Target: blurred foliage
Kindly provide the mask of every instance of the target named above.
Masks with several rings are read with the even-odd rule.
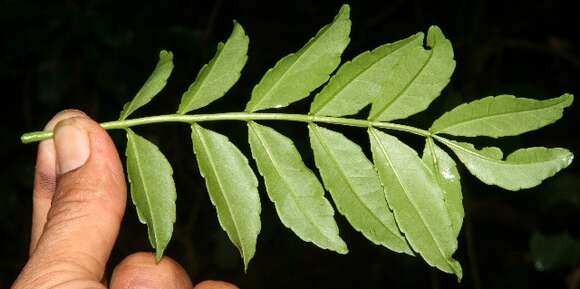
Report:
[[[542,271],[560,269],[578,264],[580,260],[580,241],[573,239],[568,233],[564,233],[548,236],[543,235],[535,231],[530,241],[530,249],[536,269]]]
[[[259,0],[171,1],[114,1],[110,0],[58,1],[0,0],[0,81],[4,101],[0,121],[3,168],[0,175],[3,188],[0,210],[0,288],[7,288],[26,261],[31,215],[31,189],[34,166],[35,145],[20,145],[17,137],[25,131],[38,130],[59,110],[73,107],[83,110],[99,121],[114,120],[125,102],[134,95],[153,67],[160,49],[174,51],[176,68],[167,88],[140,115],[168,113],[176,110],[180,95],[194,79],[198,69],[212,57],[218,42],[229,36],[233,18],[243,24],[250,38],[249,60],[240,80],[228,95],[201,111],[205,112],[242,110],[254,84],[282,56],[301,47],[319,28],[333,17],[341,3],[329,0],[263,1]],[[550,236],[568,231],[572,240],[580,239],[580,172],[578,163],[536,188],[517,192],[510,192],[481,184],[466,172],[462,172],[467,220],[460,236],[457,258],[464,265],[465,279],[459,286],[451,276],[436,272],[419,259],[392,253],[367,241],[341,217],[337,217],[342,236],[349,245],[350,254],[343,256],[319,249],[300,240],[280,223],[262,188],[262,227],[257,253],[246,275],[236,251],[220,228],[199,174],[193,167],[194,158],[186,127],[175,125],[158,125],[136,130],[158,144],[174,167],[178,196],[178,214],[174,238],[166,253],[184,265],[195,281],[211,278],[233,281],[243,288],[385,288],[445,288],[574,288],[580,265],[567,260],[567,254],[557,255],[550,238],[535,238],[534,246],[548,253],[545,258],[568,265],[539,271],[529,244],[535,231]],[[411,124],[426,128],[436,116],[459,103],[499,93],[511,93],[521,97],[548,98],[567,92],[580,96],[580,20],[568,0],[466,1],[372,0],[351,2],[353,26],[351,41],[344,58],[349,59],[361,52],[405,37],[437,23],[454,45],[457,68],[450,85],[428,110],[410,119]],[[527,146],[562,146],[580,154],[580,139],[577,132],[580,121],[580,105],[575,104],[558,123],[536,132],[499,140],[508,151]],[[145,226],[138,223],[133,206],[128,207],[121,234],[111,260],[111,267],[132,252],[149,249]],[[271,123],[273,127],[294,139],[307,164],[313,165],[305,126]],[[242,123],[210,124],[210,127],[227,135],[248,155],[249,148]],[[364,144],[364,132],[346,129],[347,136]],[[419,149],[423,142],[416,137],[396,134]],[[307,111],[308,99],[283,111]],[[499,141],[481,138],[478,143],[486,145]],[[122,138],[122,134],[111,132],[112,138]]]

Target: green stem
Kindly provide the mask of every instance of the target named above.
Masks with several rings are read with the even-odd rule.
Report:
[[[309,123],[323,123],[357,127],[374,127],[407,132],[413,134],[426,137],[431,136],[431,132],[410,126],[386,122],[378,122],[359,119],[319,116],[315,116],[299,114],[269,113],[230,112],[228,113],[185,115],[176,114],[152,116],[132,119],[105,122],[100,124],[104,129],[125,129],[130,127],[158,123],[176,122],[193,124],[191,123],[214,121],[229,121],[233,120],[238,121],[265,120],[302,122]],[[24,143],[31,143],[53,138],[53,131],[37,131],[23,134],[20,139]]]

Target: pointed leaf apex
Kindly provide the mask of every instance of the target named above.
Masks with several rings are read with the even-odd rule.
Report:
[[[441,34],[441,28],[437,25],[431,25],[428,30],[428,32],[433,31],[439,31]]]
[[[563,107],[567,107],[569,106],[573,103],[574,99],[574,95],[570,93],[566,93],[564,94],[560,97],[565,99],[565,106]]]
[[[234,34],[234,32],[240,32],[245,33],[245,32],[241,24],[235,19],[233,21],[233,30],[232,34]]]
[[[348,18],[349,18],[350,12],[350,6],[347,4],[343,4],[340,9],[335,19]]]
[[[162,249],[156,249],[155,258],[156,264],[159,264],[163,257],[164,250]]]
[[[446,38],[443,32],[438,26],[434,25],[429,28],[427,35],[426,43],[427,47],[432,48],[433,48],[438,45],[446,45],[451,46],[451,45],[450,41]],[[451,56],[453,56],[452,49],[451,51]]]
[[[457,277],[458,283],[460,283],[462,279],[463,275],[461,264],[457,261],[453,259],[449,261],[449,264],[453,272]]]
[[[174,66],[173,63],[173,55],[170,51],[162,50],[159,54],[159,59],[153,71],[149,77],[133,99],[129,102],[125,104],[118,120],[123,120],[139,108],[147,104],[165,87],[167,80],[171,74]]]
[[[253,257],[253,255],[246,258],[246,256],[242,256],[243,261],[244,265],[244,273],[248,273],[247,272],[249,265],[249,264]]]
[[[428,30],[428,34],[443,35],[443,33],[440,27],[436,25],[431,25]]]
[[[336,251],[337,253],[345,255],[349,253],[349,251],[348,247],[345,242],[344,246],[341,247]]]

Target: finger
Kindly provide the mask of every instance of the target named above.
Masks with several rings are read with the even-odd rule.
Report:
[[[194,289],[238,289],[238,287],[232,284],[226,282],[220,281],[208,280],[200,283],[195,286]]]
[[[50,139],[41,142],[38,147],[35,175],[34,181],[33,198],[32,226],[29,253],[32,254],[36,247],[36,245],[45,225],[48,212],[51,206],[52,198],[54,194],[56,186],[56,154],[54,146],[54,141]],[[55,126],[59,121],[76,116],[85,116],[83,112],[76,110],[65,110],[54,116],[45,126],[45,130],[49,131],[53,130]]]
[[[131,289],[136,288],[159,289],[190,289],[193,287],[190,279],[184,269],[177,263],[168,257],[164,257],[159,264],[156,264],[154,255],[150,253],[136,253],[126,258],[114,269],[111,280],[111,289]]]
[[[52,286],[63,284],[72,280],[83,280],[100,281],[111,250],[117,236],[126,201],[126,187],[122,167],[115,147],[107,133],[95,122],[86,117],[73,117],[60,122],[55,127],[54,143],[57,174],[57,183],[45,225],[34,252],[18,279],[34,280],[46,278]]]

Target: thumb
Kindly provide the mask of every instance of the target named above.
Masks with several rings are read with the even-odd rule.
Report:
[[[57,183],[45,224],[36,248],[16,283],[14,288],[85,288],[100,288],[98,283],[102,279],[106,264],[118,233],[126,202],[126,186],[121,163],[115,147],[109,136],[97,123],[85,116],[80,116],[67,119],[58,123],[54,130],[55,165],[57,173]]]

